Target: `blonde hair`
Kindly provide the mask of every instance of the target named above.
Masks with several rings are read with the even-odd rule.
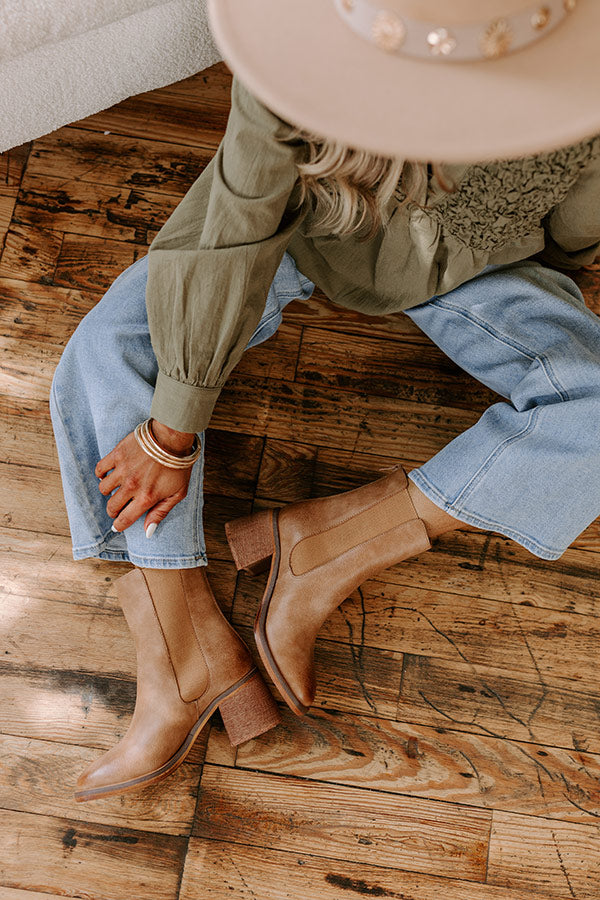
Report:
[[[293,138],[301,138],[307,145],[307,160],[299,165],[300,184],[299,205],[307,200],[314,215],[314,223],[320,227],[328,228],[332,234],[340,235],[358,232],[369,223],[370,227],[364,238],[368,241],[386,222],[386,206],[398,187],[405,196],[402,202],[415,201],[421,196],[428,179],[428,164],[444,190],[451,192],[456,189],[454,184],[446,177],[440,164],[409,161],[387,157],[348,147],[335,141],[321,138],[302,131],[295,131]]]

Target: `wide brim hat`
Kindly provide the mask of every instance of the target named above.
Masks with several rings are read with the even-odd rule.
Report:
[[[514,158],[569,145],[600,132],[600,0],[460,0],[313,0],[208,0],[209,16],[215,39],[228,65],[252,93],[282,118],[312,133],[386,156],[454,163]]]

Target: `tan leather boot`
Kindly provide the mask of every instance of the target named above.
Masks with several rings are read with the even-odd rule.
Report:
[[[171,774],[186,757],[199,733],[215,709],[219,708],[231,742],[235,746],[275,726],[280,720],[278,708],[256,667],[245,644],[225,619],[215,601],[203,567],[178,570],[154,569],[135,569],[117,581],[117,594],[135,643],[137,658],[137,697],[132,720],[123,740],[84,771],[78,780],[75,799],[83,801],[144,787]]]
[[[297,715],[305,714],[314,699],[315,687],[313,656],[316,635],[325,620],[341,602],[365,580],[393,564],[430,548],[430,542],[424,522],[418,517],[408,491],[406,473],[399,467],[390,474],[360,488],[333,496],[296,502],[280,510],[267,510],[227,523],[226,533],[237,568],[256,573],[271,560],[270,577],[255,620],[256,643],[265,666],[282,696]]]

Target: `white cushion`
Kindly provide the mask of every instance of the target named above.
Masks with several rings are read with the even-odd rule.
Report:
[[[208,27],[204,0],[169,0],[94,30],[45,45],[0,64],[0,152],[30,140],[117,103],[129,96],[161,87],[192,75],[221,59]]]
[[[39,46],[58,42],[72,36],[82,34],[162,3],[162,0],[0,0],[0,62],[22,55]]]

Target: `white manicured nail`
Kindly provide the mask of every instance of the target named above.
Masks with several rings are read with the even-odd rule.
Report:
[[[146,534],[146,538],[151,538],[154,533],[155,532],[157,527],[157,523],[151,522],[147,527],[145,532]]]
[[[116,533],[119,533],[117,528],[113,525],[111,526],[111,530]]]

